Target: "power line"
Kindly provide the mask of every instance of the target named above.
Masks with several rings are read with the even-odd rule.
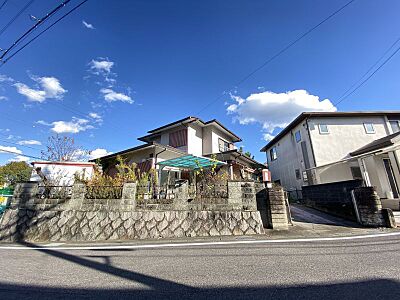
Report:
[[[346,99],[351,95],[353,94],[360,88],[371,78],[388,62],[400,51],[400,45],[383,63],[379,65],[380,66],[364,80],[355,87],[351,92],[344,96],[339,99],[334,105],[336,106],[342,102]],[[380,61],[379,59],[378,61]]]
[[[246,81],[255,74],[288,50],[300,41],[326,22],[333,17],[343,10],[352,3],[357,0],[351,0],[329,15],[316,25],[301,35],[293,41],[279,51],[247,75],[245,76],[229,89],[230,91],[234,88],[239,86]],[[203,111],[211,105],[227,94],[224,92],[219,96],[209,103],[203,108],[196,113],[198,114]]]
[[[31,0],[8,22],[0,31],[0,37],[6,29],[23,13],[35,0]]]
[[[0,6],[0,10],[3,8],[8,1],[9,0],[4,0],[2,4]]]
[[[83,1],[68,12],[58,19],[45,29],[17,50],[10,56],[6,59],[4,60],[2,65],[0,65],[1,66],[5,64],[7,62],[13,57],[21,51],[31,43],[39,37],[44,33],[55,25],[62,20],[89,0],[84,0],[86,1]],[[69,3],[70,0],[68,0]],[[0,58],[1,60],[1,56]]]
[[[10,51],[23,39],[27,36],[33,31],[40,25],[53,15],[56,13],[67,4],[72,0],[67,0],[63,2],[51,11],[42,18],[38,19],[38,20],[34,26],[32,27],[27,31],[20,37],[7,49],[4,52],[0,57],[0,60],[2,60],[8,53]]]
[[[31,158],[47,161],[51,161],[50,160],[41,158],[39,157],[28,155],[21,153],[13,151],[7,150],[0,148],[0,153],[4,152],[13,154],[20,155]]]
[[[43,151],[37,148],[32,147],[27,145],[20,145],[20,144],[9,141],[4,140],[0,139],[0,142],[6,143],[20,147],[23,147],[31,149],[38,151]]]

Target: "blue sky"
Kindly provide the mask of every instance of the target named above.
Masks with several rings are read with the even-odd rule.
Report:
[[[246,1],[97,1],[91,0],[47,32],[0,68],[0,147],[22,153],[18,156],[0,152],[0,165],[12,159],[22,160],[24,154],[39,156],[49,136],[56,132],[76,138],[76,143],[99,154],[118,151],[140,144],[136,139],[151,129],[187,116],[199,116],[204,120],[217,119],[243,138],[244,149],[253,153],[258,160],[265,161],[265,155],[258,150],[301,110],[380,110],[399,109],[400,86],[399,82],[400,56],[396,56],[362,87],[336,107],[334,105],[340,97],[400,36],[399,0],[357,0],[242,84],[235,87],[236,83],[281,49],[348,1],[288,1]],[[60,2],[37,0],[0,37],[0,47],[5,49],[34,23],[27,15],[41,17]],[[18,10],[26,4],[27,0],[10,0],[0,12],[0,29],[4,26]],[[73,0],[60,13],[64,13],[81,1]]]

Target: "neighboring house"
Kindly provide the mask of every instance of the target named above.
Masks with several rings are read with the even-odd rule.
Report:
[[[33,167],[31,176],[30,181],[42,181],[44,176],[46,181],[47,179],[50,185],[60,186],[71,186],[75,180],[75,176],[85,179],[89,179],[92,177],[96,164],[92,162],[70,162],[56,161],[52,162],[46,161],[37,161],[31,163]]]
[[[359,179],[363,179],[367,186],[375,186],[380,198],[399,198],[400,175],[399,171],[400,153],[400,111],[380,112],[306,112],[301,114],[265,146],[260,150],[266,152],[268,167],[272,174],[272,180],[280,184],[288,190],[301,189],[302,186]]]
[[[216,155],[216,159],[226,163],[223,168],[228,172],[230,179],[250,179],[259,176],[260,172],[265,166],[239,152],[233,144],[242,141],[239,137],[216,120],[213,120],[205,122],[196,117],[188,117],[148,131],[148,134],[137,139],[145,143],[145,144],[109,155],[99,158],[104,172],[112,176],[117,172],[116,167],[116,156],[120,156],[129,163],[136,163],[139,170],[143,172],[147,172],[151,169],[159,169],[158,163],[168,160],[189,155],[192,155],[199,158],[210,158]],[[165,182],[167,178],[188,178],[188,173],[181,169],[170,167],[164,167],[160,177],[161,183]]]

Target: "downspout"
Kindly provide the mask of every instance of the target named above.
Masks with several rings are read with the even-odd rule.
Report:
[[[308,118],[306,118],[306,123],[307,131],[310,143],[311,151],[314,164],[315,168],[316,166],[316,161],[314,149],[313,145],[310,131],[309,127]],[[311,178],[311,184],[313,184],[313,178]]]

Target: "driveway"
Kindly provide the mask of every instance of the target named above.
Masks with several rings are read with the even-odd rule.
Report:
[[[299,237],[344,236],[364,234],[370,234],[389,231],[389,229],[383,228],[369,228],[361,227],[358,223],[339,218],[311,208],[298,204],[291,204],[291,215],[293,224],[286,233],[286,236],[291,238],[295,237]],[[267,233],[273,236],[279,233],[271,231]]]

